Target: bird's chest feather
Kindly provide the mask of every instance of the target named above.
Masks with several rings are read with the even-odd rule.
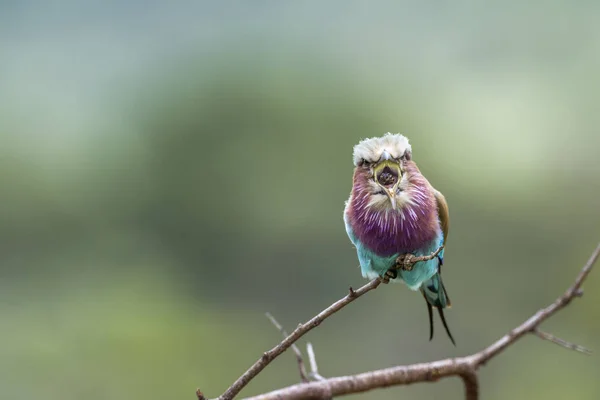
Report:
[[[406,206],[399,210],[374,210],[366,208],[353,207],[352,200],[346,211],[346,221],[356,239],[369,251],[380,257],[389,257],[397,254],[412,253],[425,248],[429,248],[431,243],[435,242],[441,231],[437,210],[434,203],[428,204],[424,207],[418,207]]]

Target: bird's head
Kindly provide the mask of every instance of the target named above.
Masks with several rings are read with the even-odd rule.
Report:
[[[355,167],[354,184],[354,189],[359,195],[368,196],[368,206],[381,210],[390,209],[394,210],[402,208],[410,199],[410,195],[407,191],[411,185],[411,174],[419,171],[411,160],[411,147],[406,136],[388,133],[381,137],[376,137],[362,140],[354,147],[353,158]]]

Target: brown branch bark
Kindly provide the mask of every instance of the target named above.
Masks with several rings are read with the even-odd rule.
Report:
[[[477,400],[479,397],[479,387],[478,378],[477,374],[475,370],[470,370],[459,375],[463,381],[465,389],[465,396],[466,400]]]
[[[363,392],[374,389],[420,382],[435,381],[441,378],[458,375],[464,381],[466,400],[475,400],[479,398],[479,387],[476,371],[488,361],[528,333],[536,334],[541,323],[569,304],[574,298],[582,296],[581,286],[589,274],[600,253],[600,243],[598,245],[572,285],[550,305],[540,310],[520,325],[483,350],[468,356],[406,366],[400,366],[362,373],[357,375],[336,377],[318,381],[294,385],[267,393],[247,398],[246,400],[270,400],[283,399],[287,400],[314,399],[327,399],[332,397]],[[329,307],[307,322],[301,325],[277,346],[267,352],[217,400],[230,400],[273,359],[284,351],[303,335],[318,325],[325,319],[365,293],[378,287],[382,281],[375,279],[354,292],[351,287],[349,294]]]

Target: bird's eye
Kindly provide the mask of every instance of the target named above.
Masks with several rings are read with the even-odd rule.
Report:
[[[362,159],[359,164],[361,166],[365,167],[369,167],[371,164],[372,163],[364,159]]]

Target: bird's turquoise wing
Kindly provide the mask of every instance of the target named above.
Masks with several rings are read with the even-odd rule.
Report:
[[[434,331],[433,322],[433,306],[437,309],[447,334],[454,345],[455,342],[448,326],[444,314],[443,309],[451,306],[451,302],[449,298],[445,287],[441,277],[441,266],[443,262],[444,248],[434,260],[437,265],[437,272],[428,280],[423,283],[421,290],[427,304],[430,327],[430,340],[432,339]],[[447,203],[444,196],[438,191],[434,189],[434,193],[437,204],[438,214],[442,231],[442,237],[439,245],[445,245],[447,240],[449,228],[449,211]]]
[[[441,267],[443,264],[444,249],[442,249],[437,258],[430,261],[434,263],[436,268],[436,272],[430,279],[423,283],[422,290],[429,304],[440,309],[452,306],[442,281],[441,274]],[[447,240],[449,228],[449,211],[447,203],[444,196],[438,191],[434,189],[434,193],[437,204],[438,213],[441,229],[443,234],[434,250],[434,251],[440,246],[445,245]]]

